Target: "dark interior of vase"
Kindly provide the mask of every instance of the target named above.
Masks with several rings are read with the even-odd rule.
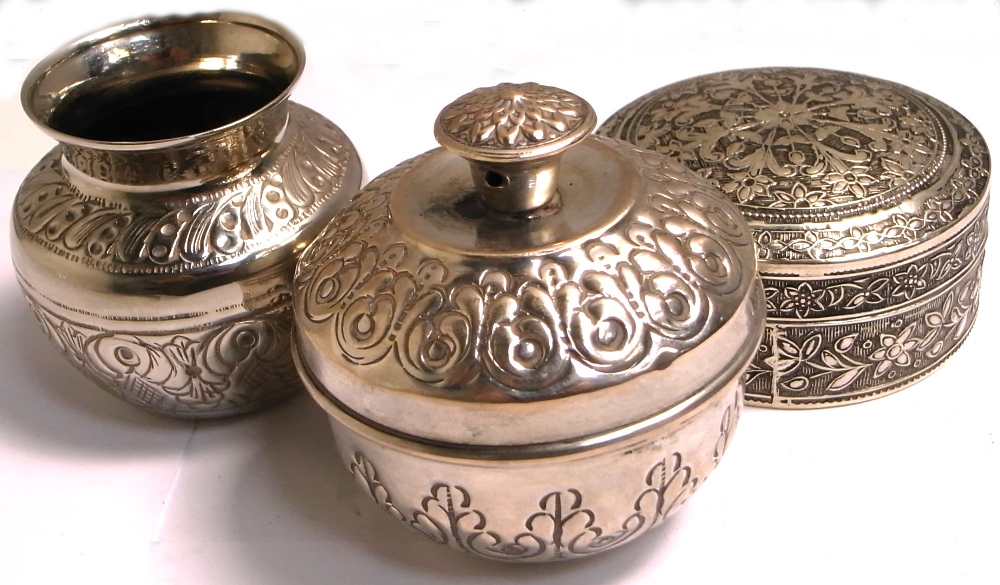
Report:
[[[140,81],[118,84],[80,94],[64,101],[53,113],[49,121],[51,127],[66,134],[90,140],[113,142],[141,142],[161,140],[196,134],[218,128],[245,117],[264,106],[281,93],[284,87],[266,78],[242,72],[221,70],[217,71],[189,71],[154,77]]]
[[[62,86],[39,117],[52,129],[67,135],[87,140],[106,142],[151,142],[198,134],[223,127],[247,117],[282,95],[294,80],[301,66],[301,57],[293,46],[275,33],[239,23],[203,22],[183,22],[157,28],[110,39],[59,63],[51,69],[38,85]],[[44,96],[45,86],[38,93]]]

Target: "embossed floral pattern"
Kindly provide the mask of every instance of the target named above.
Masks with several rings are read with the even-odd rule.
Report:
[[[779,306],[779,311],[788,312],[793,312],[797,317],[802,318],[807,317],[811,312],[823,310],[823,306],[822,299],[825,293],[820,290],[813,290],[812,286],[808,283],[802,283],[795,287],[790,287],[782,289],[783,297]]]
[[[764,195],[764,194],[774,182],[766,176],[758,174],[753,176],[748,173],[733,173],[730,177],[731,181],[722,184],[722,189],[740,203],[746,203]]]
[[[201,343],[188,337],[176,336],[162,346],[162,353],[170,364],[169,374],[162,384],[167,392],[195,402],[208,403],[218,402],[223,396],[223,391],[228,385],[228,381],[222,373],[209,370],[202,366],[204,362],[200,359]]]
[[[823,190],[809,190],[806,186],[799,182],[795,182],[789,189],[776,188],[772,190],[772,195],[776,200],[775,207],[803,209],[810,209],[830,205]]]
[[[870,359],[878,362],[874,374],[876,378],[883,376],[895,365],[905,367],[912,362],[911,353],[920,343],[919,339],[911,339],[916,324],[910,324],[897,335],[883,334],[879,337],[881,347],[871,354]]]
[[[875,179],[867,174],[868,168],[856,166],[841,172],[833,172],[829,174],[830,190],[836,194],[844,194],[849,193],[858,199],[863,199],[867,197],[869,193],[869,189],[875,184]],[[908,163],[912,166],[912,162]]]
[[[534,83],[518,84],[503,83],[497,86],[477,89],[463,96],[445,108],[440,115],[441,125],[449,136],[461,143],[475,146],[518,147],[557,140],[576,129],[584,122],[586,110],[581,99],[566,91]]]
[[[950,284],[985,248],[986,217],[982,216],[932,253],[911,263],[878,271],[865,275],[852,274],[841,277],[801,282],[793,279],[763,279],[768,312],[770,318],[808,318],[845,316],[883,308],[893,304],[908,301]]]
[[[928,265],[919,266],[912,264],[907,267],[906,272],[900,272],[893,275],[892,279],[894,286],[891,293],[891,297],[902,297],[909,300],[922,291],[927,288],[927,282],[923,275],[927,271]]]
[[[956,278],[942,284],[940,293],[919,297],[896,310],[872,319],[847,322],[817,322],[794,324],[788,321],[768,325],[763,346],[749,369],[747,384],[747,401],[789,406],[806,406],[844,400],[864,399],[904,386],[935,368],[960,345],[967,335],[978,308],[983,252],[979,247],[979,252]]]

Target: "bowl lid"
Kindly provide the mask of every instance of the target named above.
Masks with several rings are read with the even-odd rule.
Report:
[[[444,147],[403,163],[370,182],[304,252],[297,269],[294,289],[300,366],[316,393],[358,418],[398,434],[433,441],[486,445],[535,444],[581,437],[625,427],[697,401],[720,378],[735,379],[755,348],[763,317],[750,232],[735,206],[700,178],[657,154],[643,152],[619,141],[591,136],[597,117],[584,99],[559,89],[528,83],[476,89],[447,106],[436,119],[435,134]]]
[[[753,227],[763,274],[793,273],[802,275],[845,269],[843,262],[879,263],[920,252],[964,225],[986,197],[990,159],[983,137],[965,118],[943,103],[903,85],[852,73],[808,68],[763,68],[719,72],[681,81],[650,92],[617,112],[597,131],[669,156],[719,186],[739,207]]]

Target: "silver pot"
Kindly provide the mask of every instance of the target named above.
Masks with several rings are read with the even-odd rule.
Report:
[[[736,208],[717,191],[665,158],[610,139],[591,136],[597,118],[585,100],[562,90],[530,83],[477,89],[444,108],[434,130],[443,147],[405,162],[375,179],[340,212],[300,259],[295,278],[296,358],[311,395],[329,414],[341,457],[362,486],[384,510],[436,542],[490,558],[514,561],[545,561],[575,558],[627,543],[656,525],[686,499],[717,465],[734,430],[742,402],[742,372],[755,351],[762,328],[763,303],[749,230]]]
[[[252,16],[223,13],[135,20],[95,33],[51,55],[30,73],[23,87],[22,101],[29,118],[60,143],[29,173],[14,202],[12,255],[18,276],[30,306],[51,340],[71,362],[98,385],[126,401],[161,414],[184,417],[216,417],[247,411],[286,396],[300,387],[290,353],[292,269],[299,252],[361,184],[361,165],[352,145],[339,128],[312,111],[289,101],[290,91],[305,65],[299,41],[277,24]]]

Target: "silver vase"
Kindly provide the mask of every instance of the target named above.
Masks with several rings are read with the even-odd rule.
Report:
[[[59,142],[30,172],[17,194],[12,215],[12,254],[18,277],[32,311],[57,349],[97,385],[132,404],[158,413],[181,417],[218,417],[252,410],[300,389],[290,353],[292,271],[299,252],[359,187],[363,170],[353,145],[338,127],[311,110],[289,101],[289,93],[305,66],[302,45],[281,26],[255,16],[218,14],[142,19],[117,25],[81,39],[51,55],[30,73],[21,91],[24,110],[40,128]]]

